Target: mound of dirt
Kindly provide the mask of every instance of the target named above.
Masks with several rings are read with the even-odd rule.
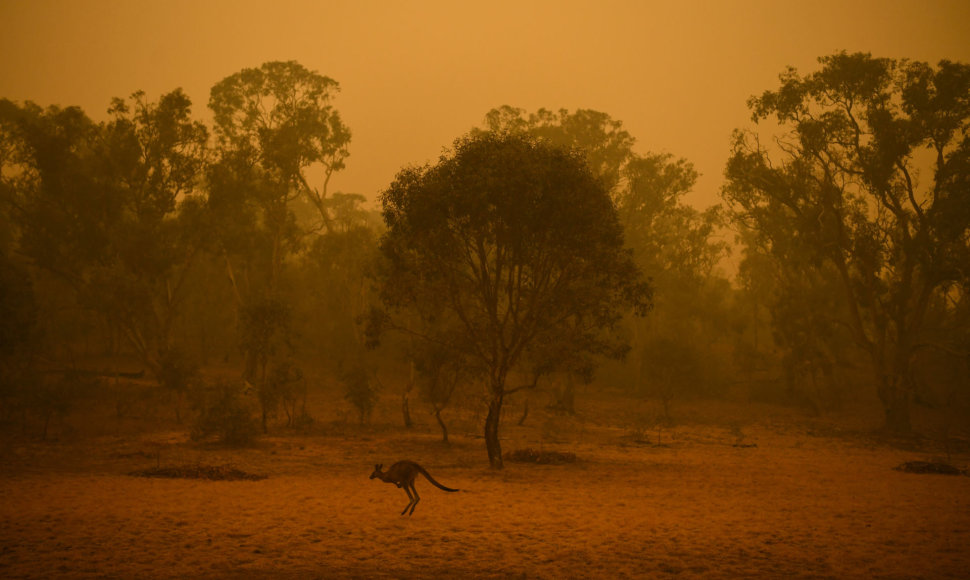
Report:
[[[228,465],[216,466],[197,464],[169,467],[157,467],[131,472],[130,475],[140,477],[179,478],[192,479],[202,479],[224,481],[232,481],[245,480],[254,481],[267,479],[266,475],[251,474]]]
[[[565,453],[553,451],[540,451],[530,448],[526,448],[505,453],[505,459],[512,462],[544,464],[556,464],[575,463],[577,459],[576,455],[572,453]]]
[[[926,473],[952,475],[965,475],[967,472],[947,463],[941,462],[913,461],[909,461],[901,464],[894,469],[904,472],[926,474]]]

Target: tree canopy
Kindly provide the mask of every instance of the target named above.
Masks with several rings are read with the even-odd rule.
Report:
[[[332,79],[307,69],[295,61],[270,61],[257,68],[247,68],[227,77],[212,87],[209,105],[214,115],[215,131],[222,149],[232,151],[268,172],[278,181],[285,183],[304,195],[317,209],[324,224],[329,227],[329,213],[327,207],[327,187],[334,172],[342,170],[349,155],[350,132],[330,100],[339,90],[339,84]],[[305,171],[311,167],[322,168],[324,181],[321,187],[312,187]]]
[[[621,356],[625,344],[610,332],[629,307],[645,313],[651,294],[624,244],[622,228],[605,186],[589,171],[582,153],[545,144],[523,135],[485,133],[457,140],[453,153],[442,157],[436,165],[404,169],[380,198],[388,229],[380,244],[385,263],[381,282],[383,300],[393,311],[410,311],[426,322],[445,319],[450,323],[421,327],[424,339],[441,342],[453,332],[484,374],[490,406],[485,431],[489,463],[497,468],[503,465],[497,429],[503,397],[565,364],[590,364],[589,355]],[[518,377],[524,385],[509,386],[510,377]]]
[[[171,347],[171,330],[183,297],[182,284],[199,244],[195,238],[204,234],[192,223],[198,205],[196,197],[204,164],[208,134],[205,125],[191,119],[191,102],[181,90],[174,90],[152,103],[139,91],[127,99],[113,99],[110,122],[94,123],[80,109],[51,107],[45,110],[31,103],[19,106],[9,102],[2,103],[2,139],[10,155],[5,157],[6,171],[11,177],[10,192],[14,221],[20,233],[19,248],[36,266],[52,274],[74,291],[81,305],[101,313],[122,332],[146,365],[158,371],[163,352]]]
[[[772,145],[762,144],[756,132],[737,132],[726,173],[728,181],[723,194],[732,207],[735,221],[751,232],[749,248],[772,257],[777,269],[809,268],[838,280],[845,316],[840,322],[850,329],[856,344],[868,355],[889,428],[908,432],[914,391],[910,368],[915,349],[923,342],[924,319],[935,296],[957,281],[966,281],[970,249],[970,66],[944,61],[937,66],[842,52],[819,59],[822,69],[804,76],[791,68],[780,76],[781,86],[749,101],[755,123],[774,118],[782,132]]]

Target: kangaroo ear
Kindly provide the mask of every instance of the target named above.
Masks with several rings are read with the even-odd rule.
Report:
[[[379,471],[382,467],[382,464],[375,464],[375,469]]]

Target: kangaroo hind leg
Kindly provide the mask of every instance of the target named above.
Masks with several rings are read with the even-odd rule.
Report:
[[[410,490],[409,495],[413,494],[413,498],[412,503],[410,507],[410,511],[409,516],[412,515],[417,504],[420,500],[419,496],[413,482],[410,485]]]
[[[408,485],[402,485],[407,494],[409,499],[409,502],[401,513],[401,515],[405,515],[411,509],[413,512],[413,504],[416,503],[414,498]]]

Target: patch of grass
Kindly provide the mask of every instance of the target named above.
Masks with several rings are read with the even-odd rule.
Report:
[[[895,468],[896,470],[909,473],[914,473],[927,474],[925,473],[952,475],[967,475],[966,471],[960,469],[948,463],[940,462],[914,461],[909,461],[901,464]]]
[[[556,465],[576,462],[577,458],[575,454],[566,452],[546,451],[541,451],[530,448],[526,448],[508,452],[505,455],[505,459],[511,462],[545,464],[552,464]]]
[[[174,478],[193,479],[202,479],[224,481],[235,481],[242,480],[255,481],[267,479],[266,475],[251,474],[238,469],[230,465],[214,466],[210,465],[196,464],[168,467],[157,467],[131,472],[130,475],[140,477]]]

